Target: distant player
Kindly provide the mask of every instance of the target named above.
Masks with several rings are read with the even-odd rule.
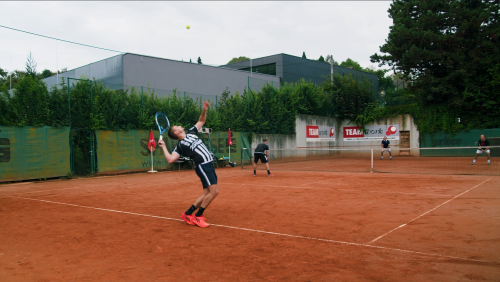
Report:
[[[205,101],[203,105],[203,110],[198,122],[186,133],[184,128],[180,126],[173,126],[168,129],[168,136],[172,139],[180,140],[170,155],[162,139],[158,142],[164,153],[166,160],[170,163],[175,162],[181,155],[191,158],[195,164],[195,170],[201,181],[203,186],[203,195],[199,197],[187,211],[181,215],[181,219],[192,225],[197,225],[201,227],[208,227],[209,225],[205,220],[203,213],[212,201],[219,193],[217,182],[217,176],[212,164],[213,160],[211,153],[203,143],[197,136],[198,132],[202,127],[206,120],[206,112],[210,104]],[[198,212],[194,216],[192,215],[198,208]]]
[[[488,146],[490,145],[488,140],[485,137],[485,135],[481,135],[479,140],[478,143],[480,147],[477,151],[474,159],[471,165],[474,165],[479,155],[483,153],[483,152],[486,153],[487,157],[487,164],[490,165],[491,165],[490,158],[490,150]]]
[[[391,161],[392,159],[392,158],[390,146],[390,141],[386,139],[388,138],[385,135],[384,138],[381,143],[382,150],[381,151],[381,160],[383,159],[383,155],[384,151],[388,151],[390,156]]]
[[[256,176],[256,170],[258,161],[261,160],[262,163],[266,165],[268,177],[273,177],[274,175],[270,173],[269,162],[268,164],[269,148],[267,140],[268,139],[263,139],[263,143],[258,144],[255,150],[254,155],[254,161],[253,166],[254,172],[253,176]]]

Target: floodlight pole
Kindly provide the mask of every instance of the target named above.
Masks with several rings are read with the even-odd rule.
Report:
[[[331,79],[333,83],[333,60],[332,56],[330,56],[330,60],[331,70]]]

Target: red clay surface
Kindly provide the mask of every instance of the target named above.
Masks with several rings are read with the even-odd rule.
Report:
[[[425,157],[403,156],[396,156],[390,161],[389,156],[386,152],[382,161],[380,158],[380,152],[374,155],[373,168],[373,172],[396,173],[454,175],[483,175],[500,176],[500,158],[494,157],[491,158],[491,165],[488,166],[486,157],[479,157],[475,165],[471,165],[473,157]],[[296,157],[290,157],[283,159],[276,159],[270,163],[274,169],[283,170],[324,171],[367,172],[371,172],[371,159],[369,156],[365,157],[344,157],[340,158],[335,156],[308,156],[307,159]],[[252,165],[248,159],[243,167],[246,169],[251,169]],[[265,167],[259,163],[259,169]]]
[[[261,169],[254,178],[251,171],[237,168],[217,169],[220,194],[204,213],[211,227],[201,228],[184,223],[179,217],[203,191],[194,171],[163,172],[152,175],[146,173],[66,180],[0,185],[0,281],[500,281],[500,176],[426,175],[273,170],[275,178],[268,178]]]

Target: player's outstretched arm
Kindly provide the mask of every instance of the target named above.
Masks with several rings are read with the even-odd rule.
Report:
[[[165,159],[166,159],[168,163],[172,163],[176,161],[180,156],[179,154],[175,153],[176,154],[171,154],[169,153],[163,140],[159,140],[158,143],[159,145],[162,149],[164,153]]]
[[[206,120],[206,114],[207,110],[210,105],[209,102],[205,101],[204,101],[203,105],[203,109],[198,122],[197,122],[195,126],[199,129],[205,124]]]

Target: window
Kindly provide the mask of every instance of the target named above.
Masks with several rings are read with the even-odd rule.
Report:
[[[274,63],[270,64],[257,66],[252,66],[252,72],[266,74],[272,75],[276,75],[276,63]],[[246,68],[243,68],[239,70],[250,71],[250,67]]]

